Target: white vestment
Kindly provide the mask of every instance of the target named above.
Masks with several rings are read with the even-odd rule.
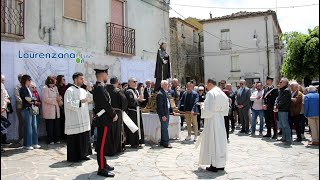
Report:
[[[91,127],[90,122],[88,103],[92,101],[93,99],[93,95],[89,92],[80,87],[75,87],[75,85],[68,88],[65,93],[64,98],[65,121],[65,134],[69,135],[82,133],[90,130]],[[80,104],[80,100],[85,99],[86,97],[88,101],[85,103],[81,103],[81,107]]]
[[[225,126],[224,117],[228,115],[229,107],[229,98],[225,94],[219,87],[215,87],[208,92],[205,99],[204,104],[201,108],[201,118],[204,118],[204,129],[201,135],[200,155],[199,160],[199,164],[206,165],[211,165],[217,168],[225,167],[226,163],[226,153],[227,139]]]

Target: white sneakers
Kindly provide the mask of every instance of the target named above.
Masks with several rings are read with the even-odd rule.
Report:
[[[191,137],[190,136],[187,136],[185,140],[189,140],[187,141],[191,140]]]
[[[29,150],[38,149],[42,147],[39,145],[34,145],[32,146],[27,146],[29,147],[24,146],[23,148]]]
[[[62,142],[58,141],[55,143],[59,144]]]
[[[50,145],[54,145],[54,142],[51,142]]]
[[[33,145],[34,150],[35,149],[38,149],[42,147],[39,145]]]
[[[28,150],[32,150],[35,149],[31,146],[27,146],[29,147],[23,147]]]
[[[187,136],[185,140],[189,141],[190,139],[191,141],[191,136]],[[192,141],[196,141],[197,140],[197,136],[194,136],[194,140]]]

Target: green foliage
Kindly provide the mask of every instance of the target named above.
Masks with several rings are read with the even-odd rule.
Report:
[[[308,78],[312,79],[319,76],[319,58],[318,60],[319,52],[319,26],[316,26],[313,30],[309,29],[307,34],[303,34],[298,32],[294,32],[286,33],[281,36],[281,40],[286,43],[287,55],[284,60],[281,71],[282,75],[283,75],[290,79],[301,79]]]

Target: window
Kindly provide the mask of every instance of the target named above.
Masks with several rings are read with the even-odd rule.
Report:
[[[196,40],[198,39],[197,36],[198,36],[196,31],[194,29],[193,31],[193,42],[195,43],[199,42]]]
[[[23,0],[1,0],[1,34],[8,35],[14,35],[10,37],[24,38],[24,4]]]
[[[85,21],[86,19],[86,0],[64,0],[64,17],[72,19],[81,21]]]
[[[111,22],[122,26],[124,25],[124,2],[120,0],[112,0],[111,3]]]
[[[182,33],[181,37],[184,38],[185,38],[185,33],[184,35],[185,31],[184,24],[181,24],[181,35]]]
[[[239,55],[233,55],[235,56],[231,56],[231,72],[240,72],[240,68]]]
[[[222,29],[221,32],[220,48],[220,50],[230,50],[231,48],[230,32],[230,30],[228,29]]]

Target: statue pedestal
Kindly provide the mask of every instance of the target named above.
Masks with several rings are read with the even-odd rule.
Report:
[[[151,95],[148,99],[148,103],[146,107],[146,108],[143,109],[142,112],[147,113],[152,112],[156,113],[156,107],[157,109],[156,104],[157,104],[156,102],[156,98],[157,94],[155,93]],[[176,106],[174,99],[171,95],[167,95],[169,96],[169,100],[172,108],[174,112],[179,112],[178,108]]]

